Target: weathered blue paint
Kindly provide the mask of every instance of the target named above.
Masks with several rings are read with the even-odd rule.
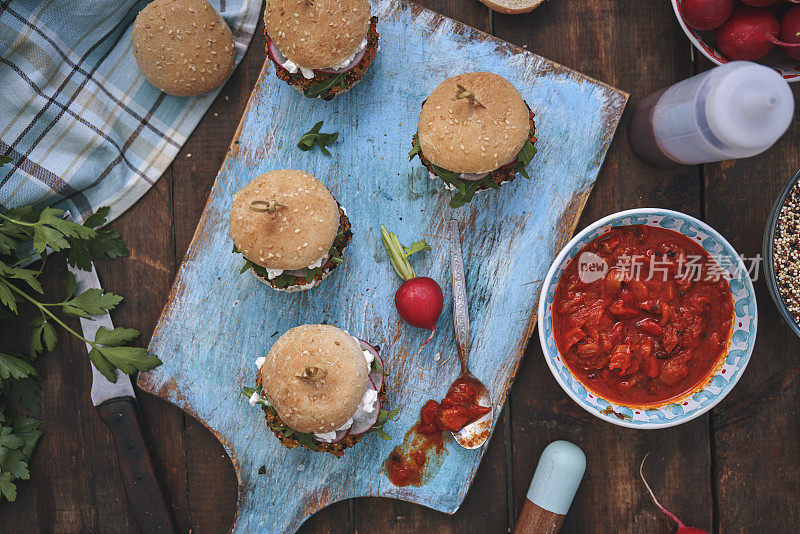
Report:
[[[402,0],[378,0],[372,8],[380,18],[381,52],[364,80],[354,90],[329,102],[308,100],[275,78],[270,67],[265,67],[239,131],[219,176],[149,347],[165,361],[156,371],[140,376],[139,386],[164,397],[196,416],[222,440],[234,460],[241,485],[236,532],[294,531],[310,514],[335,501],[354,496],[387,496],[413,501],[448,513],[456,510],[464,498],[484,451],[466,451],[450,442],[442,469],[429,484],[420,488],[395,488],[382,473],[382,462],[414,422],[425,398],[442,396],[459,371],[449,304],[440,318],[438,333],[419,358],[414,355],[428,333],[402,324],[393,307],[393,295],[398,283],[380,243],[379,224],[384,223],[407,243],[425,237],[434,250],[414,257],[416,271],[439,280],[449,303],[450,291],[446,222],[453,217],[461,222],[471,316],[471,369],[488,387],[500,410],[535,322],[536,301],[548,266],[572,232],[616,128],[628,95],[539,57]],[[238,390],[256,381],[255,357],[265,354],[278,336],[297,324],[329,322],[381,347],[388,369],[389,404],[403,407],[400,419],[386,426],[394,441],[384,441],[371,434],[339,460],[333,456],[283,448],[267,429],[260,410],[251,408]],[[447,206],[451,194],[407,156],[423,100],[442,79],[460,72],[488,70],[505,76],[519,89],[537,116],[538,153],[529,169],[533,179],[520,178],[499,190],[481,194],[469,206],[453,211]],[[240,271],[242,256],[232,254],[226,223],[232,195],[256,175],[277,168],[303,169],[322,179],[349,212],[355,236],[342,266],[315,290],[297,294],[276,293]],[[324,130],[341,132],[331,158],[294,148],[299,136],[318,120],[325,120]],[[256,474],[262,464],[268,473]]]

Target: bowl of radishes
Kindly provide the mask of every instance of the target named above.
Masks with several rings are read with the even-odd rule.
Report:
[[[774,68],[789,82],[800,81],[800,0],[672,0],[673,9],[682,28],[694,46],[710,60],[718,65],[737,60],[758,62]]]

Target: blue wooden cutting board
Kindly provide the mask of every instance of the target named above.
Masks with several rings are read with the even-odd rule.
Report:
[[[236,465],[239,493],[235,532],[293,532],[314,512],[337,500],[360,496],[385,496],[411,501],[451,514],[461,505],[484,451],[467,451],[450,442],[439,472],[424,487],[393,487],[382,470],[383,461],[416,420],[426,398],[441,398],[460,371],[452,326],[450,272],[445,226],[452,217],[461,223],[471,323],[471,371],[489,387],[498,415],[535,324],[535,311],[542,280],[553,258],[573,231],[610,144],[628,96],[622,92],[490,36],[402,0],[374,1],[372,12],[380,17],[381,50],[361,85],[330,102],[308,99],[278,80],[267,61],[208,202],[149,347],[165,363],[139,378],[139,387],[167,399],[198,418],[219,437]],[[266,426],[261,410],[250,407],[239,388],[256,384],[255,358],[266,353],[280,334],[301,323],[332,323],[380,347],[389,372],[387,393],[390,406],[403,408],[398,420],[385,425],[392,442],[371,434],[341,458],[281,446]],[[497,191],[482,193],[461,210],[449,209],[450,193],[407,156],[423,99],[446,77],[469,71],[491,71],[504,76],[516,86],[536,114],[537,154],[529,168],[532,180],[521,177]],[[233,253],[226,226],[232,195],[259,173],[282,168],[303,169],[320,178],[349,212],[355,239],[346,251],[344,265],[313,291],[290,294],[274,292],[248,274],[239,275],[242,257]],[[424,237],[434,250],[414,256],[416,272],[435,278],[444,289],[446,306],[435,337],[418,358],[415,353],[429,333],[401,323],[392,300],[398,281],[382,247],[378,228],[382,222],[407,244]],[[324,131],[341,133],[330,157],[296,149],[298,138],[319,120],[325,120]]]

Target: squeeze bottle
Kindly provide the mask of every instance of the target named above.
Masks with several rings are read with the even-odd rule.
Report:
[[[696,164],[750,157],[766,151],[786,132],[793,118],[794,108],[793,94],[787,82],[774,69],[751,62],[736,61],[722,65],[645,97],[635,106],[629,126],[629,137],[633,150],[647,163],[660,167]]]

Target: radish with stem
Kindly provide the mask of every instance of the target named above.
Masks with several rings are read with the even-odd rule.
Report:
[[[681,520],[668,510],[659,502],[646,480],[643,473],[643,466],[649,454],[648,452],[641,462],[639,472],[642,480],[652,499],[658,508],[674,521],[677,523],[678,527],[676,534],[709,534],[707,531],[693,527],[687,527]]]
[[[417,277],[409,261],[409,257],[417,252],[431,249],[424,240],[419,240],[410,247],[404,247],[400,242],[396,234],[388,231],[381,224],[381,233],[382,241],[393,267],[397,273],[404,281],[395,293],[395,305],[402,319],[413,326],[431,331],[430,335],[420,348],[417,354],[430,342],[435,333],[436,324],[443,308],[443,293],[438,283],[433,279],[426,277]]]

